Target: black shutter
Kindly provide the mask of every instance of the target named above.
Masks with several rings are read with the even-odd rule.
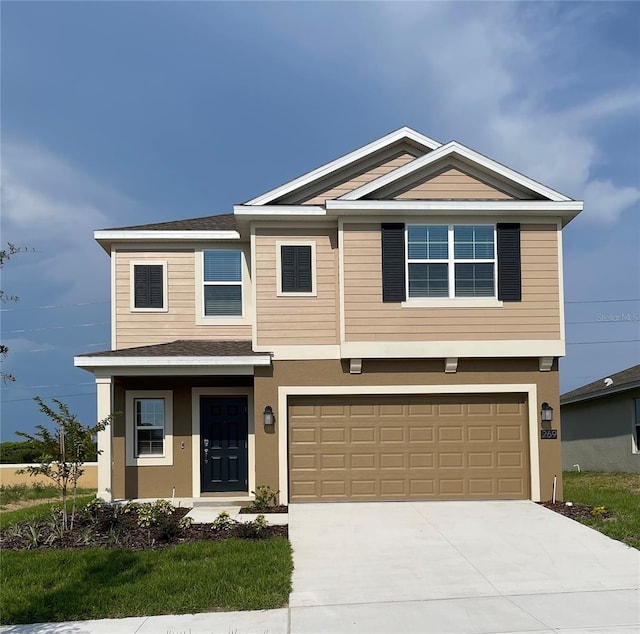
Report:
[[[382,292],[383,302],[399,302],[406,300],[405,267],[405,248],[404,223],[386,223],[381,225],[382,243]]]
[[[293,245],[281,246],[281,282],[282,292],[312,292],[312,251],[311,246]]]
[[[498,299],[504,301],[521,301],[521,260],[520,237],[520,223],[497,223],[497,230],[498,285]]]
[[[163,269],[162,265],[134,265],[134,304],[135,308],[163,308]]]

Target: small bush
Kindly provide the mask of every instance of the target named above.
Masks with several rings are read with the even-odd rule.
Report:
[[[607,512],[605,507],[603,506],[594,506],[591,511],[591,515],[596,518],[602,518]]]
[[[265,515],[260,514],[252,521],[244,523],[242,522],[236,524],[234,531],[234,535],[241,538],[258,539],[265,537],[267,533],[265,530],[268,526],[268,522],[264,516]]]
[[[234,528],[238,522],[231,518],[228,512],[222,510],[218,515],[212,524],[212,528],[216,531],[227,532]]]
[[[276,491],[269,486],[261,485],[256,487],[256,490],[251,492],[254,494],[255,498],[249,508],[253,511],[259,511],[263,512],[267,511],[271,508],[277,506],[277,497],[280,491]]]

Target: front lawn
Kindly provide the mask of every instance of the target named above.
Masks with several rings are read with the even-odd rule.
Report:
[[[581,522],[599,531],[612,538],[623,542],[635,548],[640,550],[640,474],[585,472],[565,472],[563,476],[564,480],[564,500],[596,507],[603,507],[612,514],[611,518],[605,519],[594,517],[580,518]]]
[[[291,589],[292,553],[286,527],[266,526],[258,520],[240,524],[227,517],[210,524],[183,523],[184,509],[175,509],[168,503],[111,507],[88,497],[78,500],[80,508],[73,529],[60,534],[56,526],[51,503],[0,513],[2,548],[0,552],[0,624],[12,624],[208,612],[223,610],[258,610],[286,606]]]
[[[0,623],[11,624],[207,612],[222,610],[251,610],[277,608],[287,604],[291,586],[292,563],[290,543],[286,538],[274,537],[264,540],[229,539],[222,541],[202,541],[154,550],[135,551],[124,549],[75,549],[2,552],[1,559]]]

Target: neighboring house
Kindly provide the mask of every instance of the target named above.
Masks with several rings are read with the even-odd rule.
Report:
[[[640,364],[566,393],[560,398],[562,417],[562,461],[564,470],[577,470],[577,464],[583,470],[640,473]]]
[[[258,484],[279,489],[282,503],[352,500],[550,499],[554,476],[561,477],[560,436],[541,439],[540,407],[547,402],[559,413],[558,358],[565,354],[562,264],[562,228],[580,212],[583,205],[458,143],[441,144],[405,127],[234,208],[232,214],[95,231],[95,238],[112,259],[112,350],[75,357],[75,364],[95,374],[99,418],[114,411],[123,413],[100,437],[99,495],[105,499],[164,497],[248,497]]]

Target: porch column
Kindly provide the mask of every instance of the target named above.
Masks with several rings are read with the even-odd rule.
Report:
[[[97,433],[97,437],[98,455],[98,482],[97,497],[107,502],[112,502],[112,423],[106,426],[106,430]],[[96,377],[97,405],[97,421],[100,421],[112,414],[112,377]]]

